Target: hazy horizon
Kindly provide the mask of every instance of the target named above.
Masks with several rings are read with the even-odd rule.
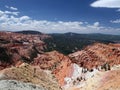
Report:
[[[97,34],[110,35],[120,35],[116,33],[117,34],[113,34],[101,33],[83,33],[77,32],[79,33],[75,32],[60,32],[54,33],[56,32],[46,33],[42,32],[38,30],[25,30],[13,31],[9,31],[5,30],[7,31],[4,30],[0,31],[1,32],[14,32],[12,33],[16,32],[14,33],[18,32],[31,31],[35,31],[45,34],[64,34],[68,33],[81,34]]]

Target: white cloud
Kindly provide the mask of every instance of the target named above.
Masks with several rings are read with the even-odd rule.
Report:
[[[28,16],[22,16],[20,17],[19,13],[15,12],[7,11],[1,11],[0,9],[0,30],[14,31],[23,30],[37,30],[41,32],[50,33],[63,33],[68,32],[85,33],[101,33],[112,34],[116,34],[115,30],[116,32],[117,30],[117,34],[119,33],[120,35],[120,28],[114,29],[116,28],[106,27],[101,26],[100,22],[95,22],[92,24],[87,23],[89,22],[72,21],[66,21],[68,22],[63,21],[59,21],[55,22],[56,21],[39,20],[35,20]]]
[[[117,20],[112,20],[109,22],[119,24],[120,23],[120,19],[115,19]]]
[[[99,22],[95,22],[94,25],[96,27],[98,27],[100,23]]]
[[[117,9],[117,12],[120,12],[120,9]]]
[[[18,9],[14,7],[10,7],[11,10],[18,10]]]
[[[16,17],[19,13],[20,12],[16,12],[6,11],[3,13],[7,14],[16,15]]]
[[[120,8],[120,0],[98,0],[94,2],[90,5],[93,7],[97,7],[110,8]]]
[[[11,6],[12,7],[5,5],[5,7],[11,10],[19,10],[15,7]]]
[[[14,15],[18,16],[19,12],[15,12],[7,11],[1,11],[0,9],[0,16],[3,15]]]
[[[96,30],[100,30],[104,28],[105,27],[100,26],[100,23],[98,22],[94,22],[93,25],[87,25],[87,29]]]
[[[30,17],[26,16],[22,16],[21,18],[20,16],[20,21],[25,21],[23,20],[27,21],[25,20],[30,20]]]

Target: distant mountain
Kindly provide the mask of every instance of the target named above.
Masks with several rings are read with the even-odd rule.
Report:
[[[112,41],[115,40],[119,40],[120,36],[120,35],[113,35],[107,34],[95,33],[85,34],[81,34],[69,32],[62,35],[69,36],[75,36],[81,38],[79,37],[88,39],[89,37],[89,39],[102,40],[108,40]]]
[[[34,35],[38,34],[40,34],[38,35],[42,34],[42,33],[38,31],[28,30],[23,31],[25,30],[21,31],[14,32],[16,33],[29,34],[36,34]]]
[[[56,33],[58,34],[54,33],[55,34],[48,34],[53,38],[48,38],[44,41],[47,45],[46,51],[49,51],[56,50],[62,53],[67,54],[83,49],[85,46],[92,44],[96,42],[107,43],[117,43],[115,42],[119,43],[120,41],[120,35],[113,35],[101,34],[97,33],[93,34],[81,34],[69,32],[68,33],[64,33],[60,34]]]

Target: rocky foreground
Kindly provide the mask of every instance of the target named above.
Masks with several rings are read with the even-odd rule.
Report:
[[[30,83],[26,83],[14,80],[1,80],[0,83],[0,90],[48,90],[46,89],[41,86],[34,85]]]
[[[80,51],[70,54],[66,56],[62,54],[57,51],[48,52],[44,52],[44,48],[46,48],[46,46],[43,40],[50,37],[50,36],[44,34],[38,35],[29,35],[19,34],[8,32],[0,32],[0,90],[120,90],[120,59],[120,44],[108,44],[96,43],[87,47]]]

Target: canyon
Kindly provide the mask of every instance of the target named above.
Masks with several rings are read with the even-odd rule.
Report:
[[[56,90],[119,90],[120,88],[120,75],[119,77],[120,71],[120,43],[109,43],[105,44],[105,43],[94,42],[94,43],[87,46],[81,50],[78,50],[74,52],[67,55],[65,55],[60,52],[55,50],[51,51],[48,52],[44,51],[47,47],[46,43],[43,41],[46,39],[52,38],[52,36],[46,34],[40,33],[42,34],[26,34],[10,32],[0,32],[0,87],[1,85],[0,90],[24,90]]]

